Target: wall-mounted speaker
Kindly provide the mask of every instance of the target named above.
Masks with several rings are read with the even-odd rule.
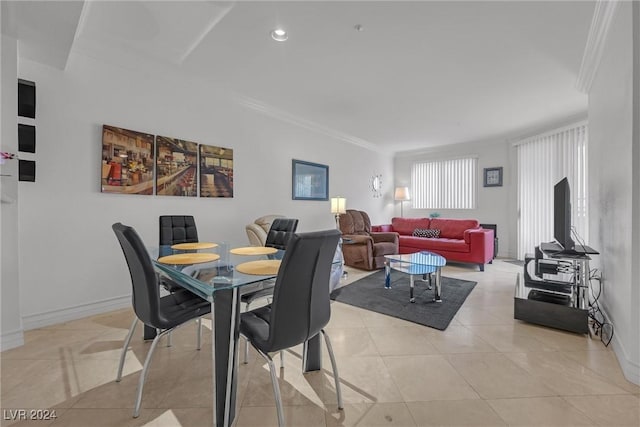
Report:
[[[26,181],[35,182],[36,165],[35,161],[25,160],[19,160],[18,171],[19,177],[19,181]]]
[[[18,124],[18,151],[24,152],[35,153],[36,151],[36,127],[31,125],[22,124]]]
[[[35,118],[36,110],[36,89],[35,82],[19,79],[18,80],[18,115],[24,117]]]

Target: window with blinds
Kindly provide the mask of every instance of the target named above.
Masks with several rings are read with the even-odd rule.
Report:
[[[526,253],[532,253],[541,242],[549,242],[554,240],[554,205],[554,185],[565,177],[569,179],[571,200],[571,222],[574,236],[578,235],[580,239],[573,238],[577,243],[588,242],[588,183],[587,176],[588,154],[588,128],[586,124],[578,124],[530,138],[516,143],[518,167],[518,258],[523,260]]]
[[[423,163],[415,163],[412,168],[412,185],[413,193],[412,197],[414,209],[476,209],[477,181],[477,158],[462,158],[458,159],[436,161]]]

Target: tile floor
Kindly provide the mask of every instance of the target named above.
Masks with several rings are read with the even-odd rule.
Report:
[[[444,275],[479,282],[446,331],[439,331],[335,302],[328,330],[336,353],[345,403],[344,411],[337,411],[334,387],[330,371],[302,375],[300,371],[300,347],[287,353],[280,383],[288,426],[401,426],[524,425],[555,426],[579,425],[640,426],[640,388],[625,380],[613,352],[594,339],[513,320],[513,286],[520,267],[497,260],[482,273],[469,266],[446,266]],[[133,314],[127,309],[27,332],[25,346],[0,353],[2,425],[67,426],[209,426],[212,421],[211,361],[210,334],[205,334],[203,350],[195,351],[195,326],[187,325],[174,334],[173,347],[158,347],[145,388],[141,416],[136,420],[131,417],[137,378],[149,344],[134,336],[121,383],[114,383],[119,353]],[[237,426],[267,426],[278,425],[268,370],[254,351],[248,365],[240,365]],[[57,419],[49,421],[11,422],[8,409],[55,408]],[[367,273],[350,269],[348,283]]]

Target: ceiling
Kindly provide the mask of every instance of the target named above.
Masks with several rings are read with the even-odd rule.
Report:
[[[115,62],[136,56],[156,65],[165,64],[234,91],[240,103],[259,112],[377,150],[394,152],[440,145],[511,137],[586,113],[587,97],[574,88],[596,3],[584,1],[515,1],[511,2],[459,1],[358,1],[210,2],[78,1],[56,2],[2,1],[2,32],[18,39],[20,55],[64,70],[71,51],[107,57]],[[290,32],[287,42],[275,42],[268,34],[278,25]]]

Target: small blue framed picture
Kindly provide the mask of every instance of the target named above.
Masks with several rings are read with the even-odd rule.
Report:
[[[314,163],[293,159],[292,164],[292,200],[328,200],[329,172],[329,167],[325,165]]]

